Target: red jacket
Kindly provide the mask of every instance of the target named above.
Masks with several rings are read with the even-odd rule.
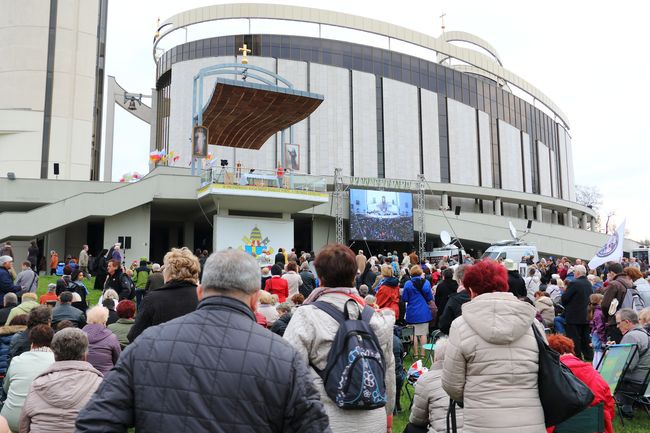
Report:
[[[270,293],[278,296],[280,303],[285,302],[288,295],[288,284],[287,280],[283,279],[279,276],[273,276],[267,280],[265,286],[265,290]]]
[[[605,433],[614,433],[612,422],[615,416],[615,403],[609,386],[597,371],[593,368],[591,364],[582,361],[572,354],[566,354],[561,356],[561,360],[575,375],[579,379],[587,385],[594,395],[594,399],[591,404],[593,406],[604,401],[604,419]],[[554,427],[550,427],[546,430],[550,433],[554,431]]]
[[[394,280],[395,285],[391,285],[383,284],[377,289],[376,296],[376,302],[379,308],[388,308],[393,310],[396,319],[400,318],[399,311],[399,301],[400,297],[399,292],[399,281],[395,278],[391,278],[388,280]]]

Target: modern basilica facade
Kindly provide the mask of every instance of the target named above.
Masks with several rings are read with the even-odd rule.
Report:
[[[181,244],[196,248],[246,247],[260,231],[270,246],[314,250],[337,238],[335,215],[348,219],[347,194],[333,196],[336,180],[347,188],[361,187],[418,193],[424,183],[423,217],[428,249],[439,244],[438,232],[452,228],[475,252],[496,241],[508,238],[508,220],[518,228],[531,227],[526,240],[543,253],[588,258],[604,243],[604,235],[595,232],[594,211],[575,202],[572,148],[568,118],[552,100],[530,83],[505,68],[496,49],[475,35],[451,30],[435,37],[364,17],[302,7],[254,4],[230,4],[204,7],[183,12],[161,23],[151,48],[156,66],[155,87],[151,109],[152,150],[174,155],[165,166],[156,167],[141,181],[128,185],[105,182],[76,182],[20,179],[0,179],[0,203],[17,201],[16,189],[20,187],[23,206],[18,211],[0,213],[0,239],[42,239],[46,249],[59,248],[75,255],[81,243],[111,244],[120,236],[131,238],[132,256],[158,258],[167,248]],[[228,82],[251,87],[257,68],[273,77],[260,85],[296,90],[322,96],[323,103],[305,119],[272,135],[258,150],[238,147],[212,129],[208,140],[208,159],[193,160],[191,140],[198,94],[205,103],[219,96],[215,86]],[[240,65],[246,73],[206,76],[197,90],[196,75],[217,65]],[[72,215],[63,210],[76,202],[85,196],[84,209]],[[45,224],[38,219],[59,209],[64,213]],[[290,178],[269,181],[279,170],[290,172]],[[187,168],[192,165],[204,170],[195,176]],[[626,240],[626,251],[637,244]],[[418,246],[415,242],[401,246],[405,249]],[[398,246],[373,244],[373,248]],[[265,122],[259,112],[256,122]]]

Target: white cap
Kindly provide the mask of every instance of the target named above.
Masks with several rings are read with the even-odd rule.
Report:
[[[0,256],[0,265],[2,265],[5,263],[9,262],[13,262],[13,258],[11,256],[7,255],[2,255],[4,256]]]
[[[505,267],[508,271],[514,271],[518,270],[518,265],[511,259],[505,259],[503,263]]]

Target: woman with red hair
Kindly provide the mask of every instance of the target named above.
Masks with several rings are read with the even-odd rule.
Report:
[[[612,421],[615,416],[615,402],[608,384],[594,368],[590,363],[583,362],[575,356],[573,340],[560,334],[555,334],[548,337],[548,343],[550,347],[560,354],[560,361],[568,367],[574,374],[579,379],[591,390],[594,396],[591,406],[604,402],[604,419],[605,433],[613,433]],[[554,431],[554,427],[549,427],[547,432],[551,433]]]
[[[468,267],[462,280],[464,286],[469,292],[471,300],[462,306],[462,315],[452,322],[442,371],[442,386],[452,399],[464,403],[464,430],[476,433],[503,431],[525,433],[543,433],[545,429],[544,412],[539,398],[538,383],[539,358],[537,342],[532,329],[533,323],[544,334],[543,326],[535,322],[536,310],[532,305],[521,301],[508,291],[507,270],[500,264],[489,259]]]

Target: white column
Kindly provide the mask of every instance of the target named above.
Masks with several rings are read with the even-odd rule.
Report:
[[[500,198],[496,198],[494,201],[494,214],[498,216],[501,216],[501,200]]]
[[[536,208],[536,220],[542,222],[543,220],[543,212],[542,205],[539,203],[537,203]]]
[[[567,226],[571,228],[573,228],[573,211],[570,209],[568,209],[566,215],[567,220],[565,224]]]

